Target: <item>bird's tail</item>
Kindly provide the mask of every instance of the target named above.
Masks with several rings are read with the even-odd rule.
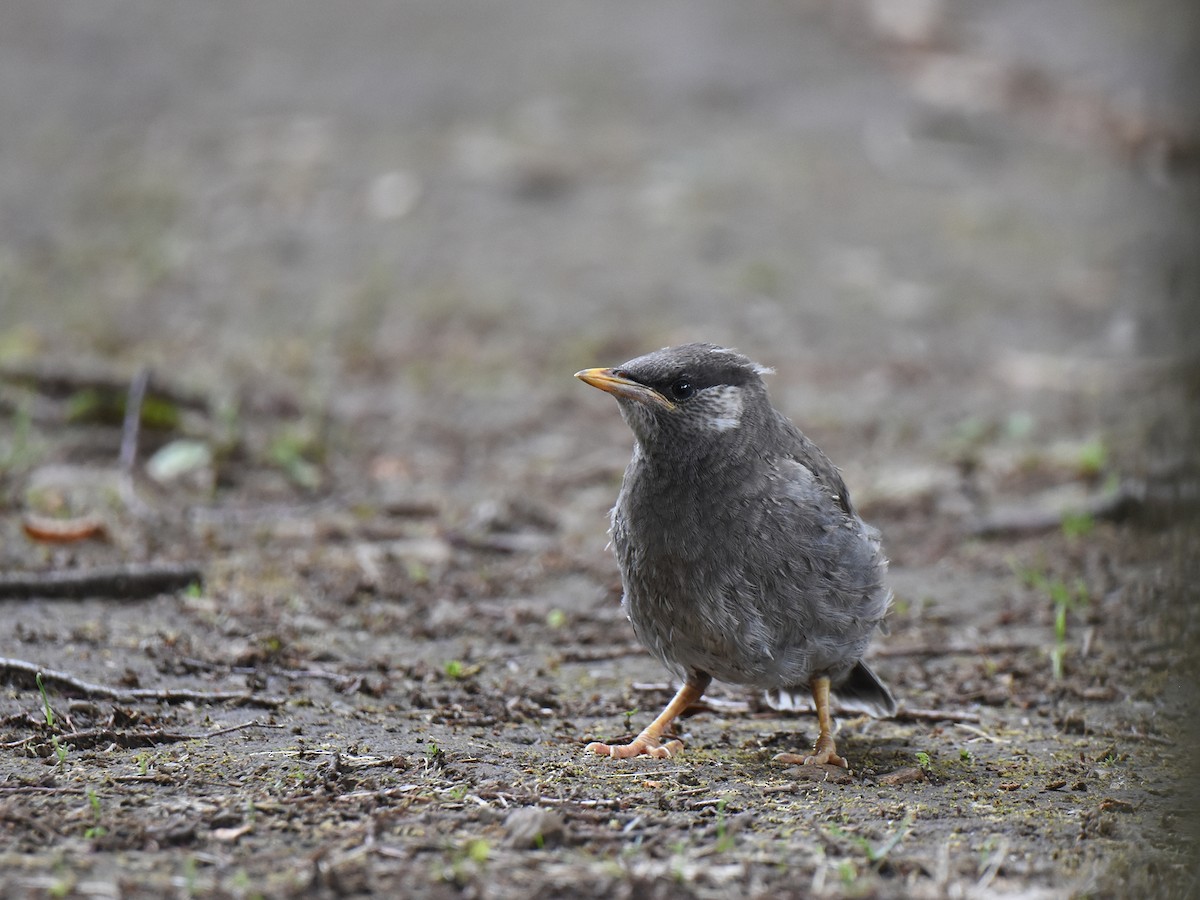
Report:
[[[845,681],[833,688],[833,705],[836,711],[852,713],[862,713],[881,718],[894,715],[898,707],[890,691],[880,680],[865,662],[859,661],[850,672]],[[792,688],[773,688],[766,692],[766,701],[773,708],[786,711],[812,710],[808,687],[797,686]]]
[[[834,688],[833,692],[836,699],[836,706],[842,710],[865,713],[877,717],[890,717],[896,713],[897,705],[893,695],[866,663],[859,661],[844,682]]]

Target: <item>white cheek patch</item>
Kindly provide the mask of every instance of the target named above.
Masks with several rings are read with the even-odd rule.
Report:
[[[706,424],[711,430],[726,431],[739,427],[744,406],[740,388],[732,386],[723,386],[709,392],[704,398],[704,412],[706,416]]]

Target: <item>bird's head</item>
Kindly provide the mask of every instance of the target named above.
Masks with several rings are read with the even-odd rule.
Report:
[[[746,441],[748,432],[769,424],[770,408],[761,376],[769,371],[736,351],[707,343],[692,343],[655,351],[612,368],[591,368],[576,373],[575,377],[616,397],[623,417],[646,452],[651,455],[667,454],[694,458],[706,455],[716,448]]]

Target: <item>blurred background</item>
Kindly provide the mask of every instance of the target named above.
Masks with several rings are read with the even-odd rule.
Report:
[[[445,523],[492,522],[513,497],[543,503],[566,547],[590,547],[630,440],[610,404],[569,377],[582,366],[613,364],[666,344],[701,338],[736,347],[775,369],[774,400],[831,453],[870,515],[889,516],[894,559],[929,561],[947,549],[914,510],[960,521],[1009,502],[1060,511],[1124,480],[1177,472],[1187,460],[1186,414],[1195,404],[1195,299],[1200,281],[1194,44],[1200,12],[1187,2],[870,0],[728,3],[361,3],[348,10],[321,3],[9,2],[0,38],[0,406],[15,425],[4,468],[15,501],[25,472],[43,461],[112,463],[126,384],[144,366],[166,390],[163,429],[143,436],[142,458],[184,433],[160,483],[255,503],[334,495],[437,510]],[[905,527],[927,538],[919,552],[907,548]]]
[[[204,586],[144,603],[7,601],[0,651],[120,684],[203,683],[288,693],[287,730],[239,734],[243,755],[187,741],[187,778],[242,779],[218,801],[281,821],[339,778],[339,762],[297,783],[304,739],[335,753],[425,761],[379,782],[419,781],[442,817],[430,831],[487,835],[512,802],[613,792],[593,821],[564,806],[579,845],[633,831],[670,885],[685,880],[673,847],[707,831],[659,785],[600,780],[576,758],[580,738],[611,737],[654,701],[663,670],[633,645],[604,531],[632,441],[611,400],[570,375],[689,339],[732,345],[772,368],[771,396],[841,467],[860,510],[884,531],[898,601],[876,665],[908,707],[951,707],[1009,738],[906,719],[851,728],[854,766],[913,776],[893,796],[940,809],[904,840],[905,864],[861,866],[870,878],[924,878],[925,897],[984,891],[994,877],[1078,892],[1121,851],[1163,853],[1135,885],[1115,863],[1108,892],[1148,895],[1191,847],[1179,824],[1195,811],[1172,780],[1195,760],[1172,734],[1195,717],[1186,677],[1200,546],[1195,532],[1156,527],[1197,496],[1197,461],[1200,130],[1196,48],[1200,5],[1188,0],[617,0],[609,3],[447,0],[0,0],[0,572],[185,560],[203,566]],[[746,880],[773,896],[793,865],[832,891],[856,851],[819,828],[820,794],[760,792],[772,753],[794,748],[796,724],[721,714],[700,719],[698,769],[748,814]],[[225,856],[216,880],[276,869],[302,882],[325,865],[287,830],[209,839],[204,827],[181,840]],[[116,850],[160,847],[144,823],[170,820],[204,784],[167,776],[106,798]],[[35,787],[9,825],[54,878],[68,830],[38,835],[23,822],[77,822],[83,797]],[[845,823],[885,845],[875,781],[838,794]],[[28,686],[3,694],[8,748],[26,747],[36,696]],[[62,545],[40,539],[30,516],[93,522],[88,540]],[[122,761],[107,750],[61,768],[79,787]],[[458,877],[476,850],[412,845]],[[210,727],[205,708],[157,707],[178,732]],[[79,865],[127,877],[125,855],[75,854]],[[1037,822],[962,799],[965,783],[976,797],[1009,797]],[[368,833],[409,847],[405,820],[378,817]],[[152,369],[140,416],[124,417],[128,387]],[[371,806],[346,819],[331,801],[324,810],[337,829],[365,827]],[[723,873],[702,848],[688,880]],[[32,762],[14,751],[0,762],[24,779]],[[1127,526],[1139,510],[1156,528]]]
[[[733,344],[780,369],[779,390],[794,411],[852,419],[877,399],[927,418],[964,416],[981,401],[1081,375],[1075,359],[1116,378],[1127,361],[1172,350],[1167,304],[1196,292],[1194,79],[1189,68],[1197,11],[1185,2],[885,0],[651,4],[364,2],[347,9],[317,2],[5,2],[0,40],[0,352],[5,359],[49,353],[151,362],[187,379],[288,378],[342,403],[362,373],[386,372],[395,404],[482,394],[501,406],[551,394],[587,404],[569,373],[688,338]],[[850,406],[835,396],[843,386],[866,387]]]
[[[1185,2],[884,0],[709,3],[361,2],[349,10],[317,2],[7,1],[0,36],[0,406],[16,426],[98,425],[65,444],[16,438],[7,453],[11,489],[37,460],[112,462],[125,385],[147,365],[167,391],[166,429],[143,436],[143,458],[179,434],[200,441],[165,463],[171,488],[184,476],[250,502],[333,494],[437,508],[449,522],[485,519],[514,495],[561,508],[560,533],[569,546],[591,543],[630,439],[610,403],[569,377],[579,367],[617,363],[663,345],[700,338],[735,347],[776,369],[774,399],[842,465],[857,499],[874,515],[897,514],[891,542],[904,562],[904,525],[929,533],[913,509],[961,518],[1007,500],[1061,507],[1060,487],[1077,501],[1110,479],[1179,470],[1196,381],[1176,361],[1196,351],[1198,125],[1192,52],[1200,11]]]

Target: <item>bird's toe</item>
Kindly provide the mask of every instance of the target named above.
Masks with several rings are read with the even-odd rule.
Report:
[[[683,749],[683,743],[678,740],[671,740],[662,745],[658,742],[640,737],[628,744],[620,745],[612,745],[601,742],[593,742],[588,744],[585,749],[586,753],[618,759],[632,758],[640,756],[646,756],[657,759],[669,759]]]

